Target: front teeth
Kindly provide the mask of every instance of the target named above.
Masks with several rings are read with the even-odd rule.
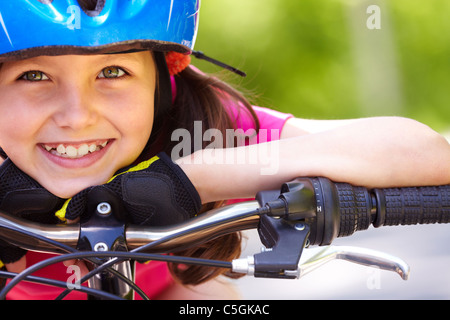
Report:
[[[106,146],[108,142],[106,141],[103,143],[98,145],[96,144],[82,144],[77,148],[73,146],[65,146],[62,144],[58,145],[56,149],[51,147],[45,144],[44,147],[47,151],[59,156],[69,158],[79,158],[84,156],[88,154],[88,153],[92,153],[100,150]]]

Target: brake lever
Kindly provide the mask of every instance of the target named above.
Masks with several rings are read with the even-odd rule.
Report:
[[[310,232],[309,225],[302,223],[267,216],[263,214],[260,218],[258,229],[259,236],[264,248],[260,253],[254,255],[251,259],[253,264],[252,271],[255,277],[276,278],[297,278],[291,273],[297,269],[303,250],[307,243]]]
[[[293,279],[297,278],[296,272],[303,250],[307,243],[310,232],[309,225],[302,223],[279,218],[270,217],[266,215],[260,217],[258,229],[259,236],[264,248],[261,252],[247,258],[232,260],[232,271],[266,278],[284,278]]]
[[[403,260],[383,252],[362,248],[346,246],[323,246],[304,250],[308,243],[310,228],[308,224],[297,221],[290,221],[286,219],[271,217],[262,215],[257,229],[264,248],[262,252],[249,257],[232,261],[232,271],[252,275],[256,277],[277,278],[297,279],[320,267],[327,262],[338,259],[395,272],[401,276],[403,280],[407,280],[409,275],[409,267]]]
[[[324,246],[326,247],[309,248],[304,250],[297,269],[293,270],[284,270],[284,274],[283,278],[298,279],[317,269],[330,261],[339,259],[367,266],[395,272],[404,280],[408,280],[410,269],[408,264],[399,258],[379,251],[363,248],[347,246]],[[255,275],[255,259],[251,256],[246,258],[237,259],[233,261],[233,271],[243,273],[250,275]]]
[[[339,259],[363,265],[368,267],[372,267],[397,273],[403,280],[408,280],[410,269],[408,264],[400,258],[378,251],[365,248],[346,246],[327,246],[323,247],[311,248],[304,251],[307,254],[302,256],[297,270],[299,278],[315,270],[330,261]]]

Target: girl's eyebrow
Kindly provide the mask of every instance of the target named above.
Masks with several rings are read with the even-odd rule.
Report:
[[[101,62],[107,64],[118,64],[125,63],[140,64],[142,63],[141,59],[138,59],[139,55],[136,55],[128,53],[118,53],[116,54],[109,54],[94,56],[95,57]]]
[[[116,54],[108,54],[85,56],[92,58],[92,63],[97,64],[109,64],[132,63],[136,64],[140,63],[139,56],[127,53],[120,53]],[[59,56],[39,56],[37,57],[15,61],[15,65],[20,67],[25,66],[37,66],[35,67],[44,66],[55,66],[54,58]]]
[[[4,80],[8,77],[14,77],[18,76],[18,72],[19,73],[32,70],[38,70],[44,68],[44,67],[49,64],[44,64],[35,59],[28,59],[24,60],[20,60],[3,63],[1,68],[0,79]]]
[[[51,62],[53,61],[52,60],[46,59],[44,59],[49,57],[43,57],[39,57],[31,58],[23,60],[12,61],[7,63],[6,66],[6,70],[7,70],[14,73],[29,70],[37,70],[55,66],[55,64]]]
[[[43,63],[35,60],[37,59],[31,58],[33,59],[20,60],[11,62],[14,66],[15,67],[20,67],[18,68],[27,67],[34,67],[32,66],[38,67],[43,65]]]

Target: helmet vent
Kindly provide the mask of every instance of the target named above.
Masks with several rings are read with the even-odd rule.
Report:
[[[52,3],[54,1],[52,0],[36,0],[39,2],[43,4],[47,4],[47,5]]]
[[[81,8],[88,16],[93,17],[98,16],[104,8],[106,0],[78,0],[78,2]],[[47,0],[42,0],[45,1]],[[49,0],[52,1],[54,0]]]

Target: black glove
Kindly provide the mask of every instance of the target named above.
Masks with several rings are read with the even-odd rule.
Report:
[[[136,224],[159,226],[169,225],[181,222],[193,217],[201,210],[201,201],[197,191],[181,168],[177,165],[164,153],[161,153],[151,159],[117,173],[108,183],[101,186],[113,191],[122,202],[128,218],[131,223]],[[57,212],[57,217],[73,220],[86,214],[87,196],[97,185],[84,190],[67,201],[63,208]]]
[[[19,216],[25,219],[41,223],[54,224],[61,222],[60,220],[69,219],[73,220],[80,216],[86,215],[87,199],[88,194],[95,188],[107,188],[115,194],[119,200],[121,199],[128,218],[131,223],[158,226],[168,225],[181,222],[191,218],[197,214],[201,207],[201,200],[196,190],[184,172],[165,154],[161,153],[157,156],[120,172],[104,185],[87,188],[70,199],[66,200],[57,197],[46,190],[38,183],[15,166],[10,160],[6,159],[0,167],[0,211]],[[0,239],[0,260],[4,263],[15,262],[25,255],[26,250],[11,245]]]
[[[0,167],[0,211],[17,216],[21,218],[37,222],[51,224],[60,222],[53,213],[64,203],[64,199],[59,198],[49,192],[38,183],[19,169],[7,158]],[[0,260],[4,263],[11,263],[16,261],[25,255],[26,250],[11,245],[5,241],[0,239]]]

